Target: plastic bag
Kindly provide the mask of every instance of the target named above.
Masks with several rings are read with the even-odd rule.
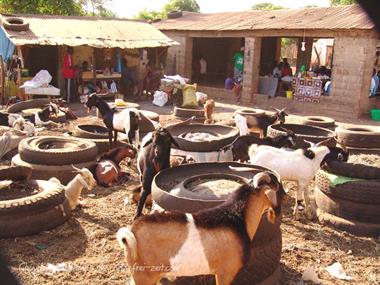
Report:
[[[183,89],[183,102],[182,106],[191,107],[197,107],[198,105],[196,94],[196,89],[197,85],[195,84],[192,85],[186,84]]]
[[[25,82],[20,88],[25,88],[23,87],[30,88],[38,88],[42,86],[48,85],[51,82],[52,78],[52,77],[47,70],[41,70],[32,78],[34,79]]]
[[[153,102],[152,100],[153,105],[160,106],[158,107],[163,107],[168,101],[168,94],[162,91],[156,91],[153,96]]]
[[[208,95],[204,93],[200,92],[196,92],[196,98],[198,103],[205,104],[206,100],[207,102]]]

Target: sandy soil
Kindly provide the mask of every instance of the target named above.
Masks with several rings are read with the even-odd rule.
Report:
[[[125,164],[123,168],[131,174],[131,179],[123,185],[107,188],[98,187],[91,192],[85,191],[82,195],[84,199],[84,208],[74,210],[73,216],[67,223],[52,230],[28,237],[0,240],[1,253],[5,255],[17,277],[26,285],[45,284],[51,285],[62,284],[81,284],[85,285],[104,284],[127,284],[128,271],[123,259],[123,254],[115,239],[115,234],[120,227],[131,224],[136,205],[131,204],[130,193],[139,183],[134,161],[130,167]],[[283,276],[280,284],[313,284],[300,282],[302,273],[306,267],[312,267],[317,273],[323,284],[348,284],[349,282],[336,280],[329,275],[325,268],[336,261],[340,262],[348,275],[355,279],[350,284],[380,284],[380,241],[368,238],[361,238],[320,225],[317,221],[309,221],[305,219],[294,221],[291,212],[295,185],[291,183],[286,183],[286,187],[290,189],[290,196],[289,203],[284,208],[282,228],[283,238],[283,251],[281,263]],[[76,121],[43,133],[56,134],[61,134],[66,131],[72,129],[74,124],[86,122],[102,122],[94,117],[84,117]],[[217,118],[223,118],[225,113],[230,117],[230,112],[234,109],[229,106],[219,107]],[[163,124],[171,122],[169,117],[171,108],[166,108],[161,109]],[[63,271],[54,273],[47,268],[49,263],[56,265],[63,263]],[[74,106],[77,113],[83,116],[88,114]],[[129,203],[124,203],[127,196]],[[157,108],[148,108],[153,111]]]

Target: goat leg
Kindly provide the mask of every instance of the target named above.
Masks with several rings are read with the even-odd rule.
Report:
[[[138,218],[142,213],[142,211],[144,207],[145,202],[149,194],[148,191],[146,191],[143,187],[140,198],[138,202],[136,213],[134,219]]]
[[[314,218],[315,208],[314,210],[311,206],[309,194],[308,185],[303,185],[303,192],[305,204],[305,211],[308,219],[311,220]]]
[[[112,139],[113,133],[112,135],[112,130],[109,130],[108,134],[109,136],[109,150],[113,149],[112,148]]]
[[[295,200],[295,204],[293,212],[294,218],[295,220],[299,220],[300,216],[299,218],[299,201],[303,200],[302,199],[302,194],[300,184],[299,186],[297,182],[297,188]]]

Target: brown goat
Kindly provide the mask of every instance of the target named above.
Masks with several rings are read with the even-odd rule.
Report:
[[[206,119],[204,123],[207,124],[209,124],[213,123],[213,115],[215,107],[215,101],[213,99],[209,99],[205,102],[204,109],[204,115]]]
[[[124,146],[118,147],[109,151],[101,156],[96,164],[90,169],[97,181],[99,185],[106,187],[111,187],[114,183],[122,181],[121,179],[124,173],[121,172],[119,165],[123,159],[128,157],[132,159],[136,157],[137,151],[133,145],[128,144]]]
[[[154,285],[163,277],[171,279],[180,276],[190,276],[212,274],[216,276],[216,285],[229,285],[248,259],[250,252],[250,244],[254,237],[264,212],[268,209],[268,220],[274,222],[281,209],[281,201],[285,193],[280,183],[272,173],[264,172],[255,175],[252,183],[243,185],[231,195],[229,199],[218,207],[208,209],[192,214],[177,212],[170,212],[156,213],[140,217],[133,225],[131,230],[127,228],[121,228],[117,234],[117,238],[125,253],[125,257],[131,271],[132,278],[136,285]]]

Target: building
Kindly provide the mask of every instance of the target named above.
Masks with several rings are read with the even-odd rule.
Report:
[[[338,115],[345,117],[358,117],[366,113],[371,108],[372,102],[368,97],[375,58],[376,48],[379,42],[379,34],[374,30],[374,25],[359,5],[351,5],[323,8],[310,8],[290,10],[236,12],[209,14],[186,12],[180,17],[157,22],[153,25],[181,45],[169,48],[166,67],[168,73],[178,73],[191,78],[194,72],[192,68],[194,60],[201,56],[205,58],[209,67],[207,82],[201,83],[200,89],[213,97],[230,98],[232,93],[223,89],[223,81],[232,71],[232,56],[243,45],[245,46],[244,57],[244,75],[242,100],[262,108],[281,107],[287,106],[290,110],[304,113],[333,116]],[[281,40],[287,38],[295,39],[297,44],[295,49],[296,57],[293,70],[296,74],[302,65],[310,67],[315,42],[320,39],[333,44],[332,49],[325,48],[331,55],[323,57],[323,61],[331,65],[331,89],[330,96],[321,96],[319,103],[314,103],[289,100],[280,96],[273,98],[259,92],[260,80],[271,71],[271,63],[281,60]],[[302,47],[304,41],[304,52]]]
[[[40,69],[47,69],[53,78],[52,84],[63,89],[63,79],[62,72],[63,56],[68,45],[74,47],[74,62],[79,68],[85,60],[95,69],[102,69],[107,65],[116,66],[116,54],[120,54],[128,58],[128,63],[140,67],[149,59],[152,64],[159,64],[166,55],[167,48],[177,43],[149,24],[143,22],[120,19],[89,17],[37,15],[13,15],[1,14],[0,19],[2,24],[0,30],[1,54],[5,63],[13,54],[17,54],[22,58],[25,68],[29,69],[29,75],[34,76]],[[13,28],[5,24],[6,20],[14,18],[25,26]]]

